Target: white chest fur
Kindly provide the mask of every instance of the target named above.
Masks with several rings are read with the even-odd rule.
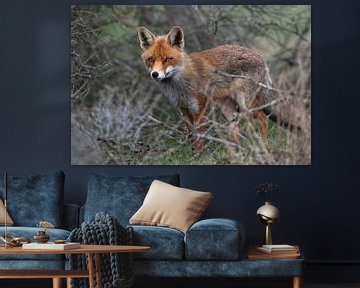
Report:
[[[198,102],[196,98],[192,96],[192,86],[190,82],[181,77],[174,76],[170,78],[162,80],[163,81],[158,82],[161,91],[163,95],[167,97],[178,109],[182,108],[186,108],[193,114],[197,113],[199,108],[198,106]]]

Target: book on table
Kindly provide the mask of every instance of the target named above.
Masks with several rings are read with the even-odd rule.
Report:
[[[53,243],[31,243],[23,244],[22,247],[23,249],[34,250],[62,250],[79,249],[80,247],[80,243],[72,242],[68,242],[70,243],[59,243],[61,244]]]
[[[257,249],[260,252],[262,252],[270,254],[280,254],[284,253],[289,254],[294,253],[292,254],[297,254],[299,253],[299,249],[298,246],[287,245],[285,244],[282,244],[278,245],[266,245],[258,246]]]
[[[273,250],[270,254],[268,249],[259,249],[264,247],[261,245],[257,246],[255,245],[251,245],[248,250],[247,258],[250,260],[264,260],[285,259],[297,259],[301,257],[300,253],[300,249],[298,245],[292,246],[296,248],[295,249],[290,247],[282,247],[282,250],[279,252],[274,252],[274,248],[270,250],[270,251]]]

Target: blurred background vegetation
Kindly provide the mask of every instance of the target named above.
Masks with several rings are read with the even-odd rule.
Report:
[[[75,165],[110,165],[161,164],[165,165],[210,164],[272,164],[311,164],[311,7],[304,5],[240,5],[208,6],[144,5],[138,6],[116,5],[74,5],[71,9],[71,162]],[[159,92],[145,69],[140,57],[141,53],[137,32],[138,26],[145,26],[157,34],[165,34],[175,25],[181,26],[185,33],[185,50],[189,52],[210,48],[222,44],[237,44],[246,46],[263,55],[269,65],[276,96],[284,100],[273,107],[273,113],[288,125],[282,125],[278,122],[271,122],[269,138],[264,141],[259,137],[256,122],[240,119],[243,137],[241,143],[232,143],[227,139],[228,125],[221,116],[209,118],[206,132],[202,136],[206,142],[204,153],[196,153],[186,138],[186,128],[178,112]]]

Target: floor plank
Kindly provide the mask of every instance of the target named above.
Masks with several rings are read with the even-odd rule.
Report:
[[[254,279],[251,281],[246,281],[246,283],[233,283],[222,285],[218,283],[215,285],[202,285],[199,282],[195,283],[190,283],[178,285],[178,284],[169,282],[158,284],[160,283],[154,283],[150,281],[152,283],[136,283],[134,288],[199,288],[291,288],[291,282],[282,281],[277,283],[275,282],[271,283],[267,283],[263,281],[258,282]],[[52,281],[48,279],[39,279],[17,280],[0,279],[0,288],[52,288]],[[304,283],[302,288],[360,288],[360,283]]]

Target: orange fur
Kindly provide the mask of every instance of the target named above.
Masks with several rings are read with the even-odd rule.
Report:
[[[174,26],[167,35],[156,36],[143,26],[138,29],[138,35],[143,52],[142,56],[144,63],[152,78],[156,80],[162,92],[180,111],[188,128],[190,137],[195,138],[195,149],[202,150],[202,143],[196,135],[204,131],[204,118],[209,104],[213,103],[219,106],[226,119],[230,122],[235,122],[237,113],[247,111],[265,104],[267,102],[265,90],[259,83],[267,83],[266,65],[262,57],[258,54],[245,47],[237,45],[223,45],[210,49],[188,54],[184,51],[184,33],[180,27]],[[252,114],[258,121],[262,137],[266,138],[268,131],[267,117],[262,110],[256,110]],[[240,131],[238,125],[230,124],[235,140],[239,141]]]

